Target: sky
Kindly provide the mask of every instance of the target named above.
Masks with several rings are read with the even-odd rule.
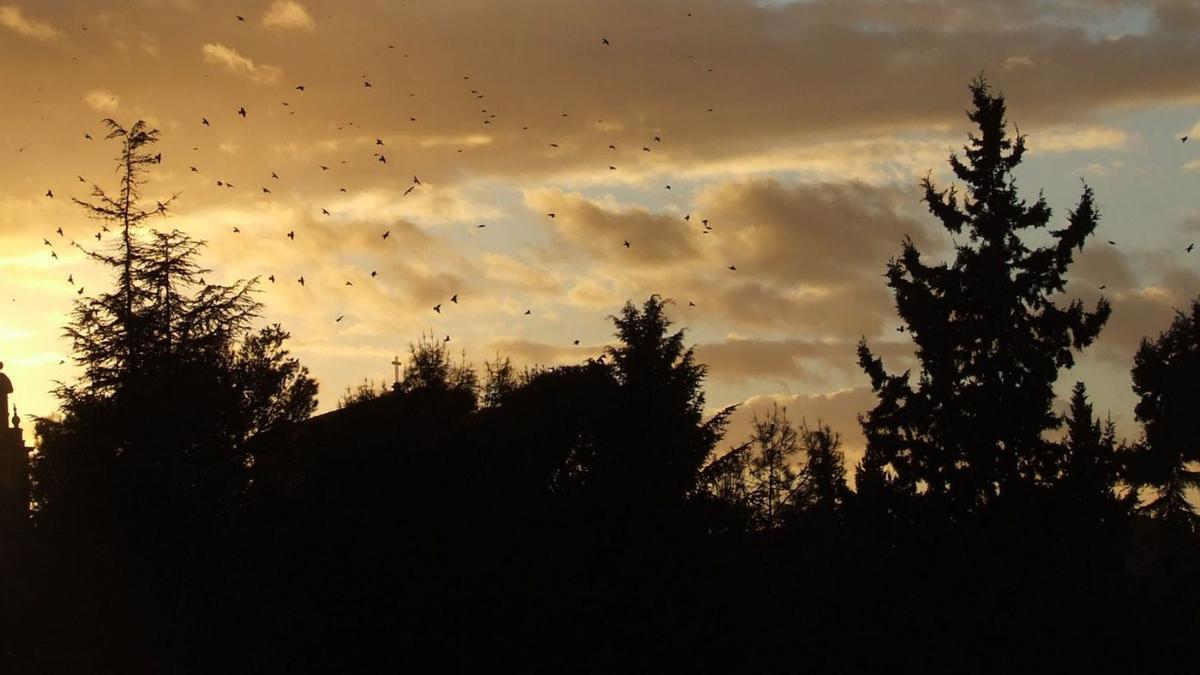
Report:
[[[144,120],[161,131],[162,159],[144,190],[149,203],[179,193],[170,215],[151,224],[204,239],[208,282],[260,277],[261,323],[280,323],[293,334],[288,346],[321,382],[320,411],[331,410],[348,385],[392,381],[392,360],[425,332],[442,339],[476,366],[501,354],[519,365],[579,363],[614,341],[610,316],[656,292],[673,301],[668,313],[708,368],[708,407],[742,404],[726,443],[744,438],[753,415],[778,402],[794,421],[823,419],[842,435],[850,464],[863,450],[856,416],[874,401],[853,349],[862,336],[893,371],[913,366],[882,274],[906,235],[933,261],[948,257],[952,243],[920,203],[920,177],[950,185],[947,157],[966,141],[969,80],[981,73],[1008,99],[1010,127],[1029,137],[1018,185],[1030,201],[1043,189],[1060,226],[1082,191],[1081,178],[1094,188],[1103,220],[1071,272],[1065,298],[1111,299],[1114,314],[1101,337],[1057,383],[1063,395],[1080,379],[1126,437],[1137,437],[1129,372],[1140,338],[1157,335],[1200,290],[1200,254],[1184,251],[1200,234],[1199,7],[1179,0],[636,0],[359,0],[0,1],[0,354],[23,416],[54,413],[53,383],[76,377],[62,329],[79,289],[100,290],[113,280],[68,242],[95,244],[98,227],[70,198],[88,196],[90,182],[114,189],[117,142],[104,140],[103,119]]]

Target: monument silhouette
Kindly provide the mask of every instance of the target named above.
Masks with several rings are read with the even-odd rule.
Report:
[[[9,406],[9,395],[15,392],[11,381],[3,372],[3,363],[0,362],[0,424],[0,534],[9,534],[22,527],[28,521],[29,503],[29,449],[25,445],[19,417],[14,404],[11,419],[8,418]]]

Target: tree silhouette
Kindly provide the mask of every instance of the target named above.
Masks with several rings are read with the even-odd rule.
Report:
[[[1200,472],[1195,469],[1195,462],[1200,461],[1200,417],[1197,413],[1196,389],[1200,380],[1200,298],[1193,301],[1189,313],[1178,313],[1169,328],[1154,340],[1144,339],[1136,355],[1132,375],[1135,393],[1140,397],[1134,413],[1144,429],[1144,442],[1136,454],[1132,479],[1137,485],[1153,487],[1154,495],[1142,511],[1189,529],[1200,528],[1200,516],[1187,498],[1187,490],[1200,488]]]
[[[138,205],[146,167],[160,160],[143,149],[157,140],[158,132],[139,121],[127,131],[109,119],[110,138],[122,138],[120,197],[112,198],[95,186],[96,203],[82,203],[89,215],[121,224],[122,238],[110,251],[84,251],[94,260],[115,271],[116,289],[77,300],[66,331],[82,373],[78,382],[60,384],[55,391],[62,404],[62,418],[39,420],[40,452],[33,465],[35,501],[41,516],[112,517],[111,525],[161,512],[164,505],[180,506],[201,519],[232,507],[244,481],[245,440],[275,425],[302,420],[315,408],[316,383],[282,346],[289,335],[276,325],[253,332],[251,325],[261,308],[253,298],[254,280],[226,286],[204,283],[198,259],[203,244],[178,231],[141,233],[137,227],[152,214],[166,215],[169,199],[150,210]],[[106,500],[120,509],[98,508],[95,500]]]
[[[840,448],[841,442],[840,436],[828,425],[818,420],[814,428],[802,423],[799,434],[800,444],[805,456],[805,462],[800,474],[799,506],[806,514],[825,519],[834,519],[845,506],[851,494],[845,476],[844,455]]]
[[[1114,509],[1121,508],[1114,490],[1119,478],[1119,461],[1114,423],[1110,419],[1103,423],[1093,415],[1093,408],[1088,399],[1085,385],[1078,381],[1073,388],[1069,410],[1065,418],[1066,430],[1059,483],[1073,503],[1077,513],[1090,519],[1111,521],[1115,516]]]
[[[777,529],[796,505],[798,491],[801,485],[800,477],[793,465],[800,450],[799,435],[786,416],[786,408],[782,409],[776,403],[762,418],[756,414],[753,420],[750,443],[752,450],[747,466],[749,491],[748,500],[756,516],[757,526],[764,530]]]
[[[404,369],[399,389],[403,392],[444,392],[449,391],[467,393],[474,399],[479,389],[477,373],[465,362],[465,355],[458,365],[453,362],[449,349],[445,342],[438,339],[432,334],[420,336],[418,342],[409,346],[410,358]]]
[[[628,301],[618,317],[612,317],[620,344],[606,349],[620,392],[618,420],[621,440],[599,457],[593,469],[623,488],[633,501],[646,500],[645,506],[653,511],[676,504],[697,492],[699,472],[720,440],[733,408],[726,408],[707,420],[703,420],[705,398],[702,386],[707,367],[695,361],[693,350],[684,346],[684,331],[669,332],[671,322],[665,315],[665,301],[655,294],[644,302],[641,311]]]
[[[859,471],[865,485],[883,486],[899,495],[923,494],[927,500],[954,516],[977,512],[1007,493],[1020,493],[1053,477],[1056,463],[1052,445],[1042,435],[1060,424],[1052,409],[1057,371],[1074,365],[1073,351],[1087,347],[1096,337],[1111,311],[1103,298],[1090,313],[1078,299],[1061,308],[1054,299],[1064,289],[1067,268],[1098,222],[1092,191],[1087,185],[1065,228],[1051,231],[1052,245],[1031,249],[1021,238],[1022,232],[1046,227],[1052,212],[1041,195],[1032,205],[1019,198],[1013,173],[1025,154],[1025,137],[1007,135],[1004,96],[991,94],[988,83],[979,77],[970,86],[975,107],[967,115],[980,131],[965,148],[965,161],[951,154],[950,166],[968,190],[961,204],[955,187],[939,192],[928,176],[923,180],[924,200],[949,234],[967,233],[969,242],[957,244],[953,263],[926,265],[911,239],[906,239],[900,256],[889,263],[887,276],[899,314],[916,345],[920,368],[913,383],[908,372],[891,375],[863,340],[858,347],[859,363],[869,376],[880,402],[861,419],[869,447]]]

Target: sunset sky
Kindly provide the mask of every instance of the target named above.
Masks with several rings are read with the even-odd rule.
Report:
[[[863,444],[854,416],[873,402],[853,352],[860,335],[896,370],[911,354],[881,274],[907,233],[935,260],[949,256],[951,243],[919,201],[917,182],[928,171],[946,185],[948,155],[966,141],[969,80],[981,71],[1009,100],[1009,118],[1029,140],[1020,186],[1031,201],[1043,187],[1060,227],[1086,181],[1096,189],[1102,224],[1073,269],[1067,294],[1092,304],[1102,292],[1113,301],[1113,319],[1074,371],[1060,377],[1059,392],[1083,379],[1101,412],[1111,410],[1123,435],[1136,436],[1128,371],[1139,339],[1165,329],[1174,311],[1200,293],[1200,253],[1183,250],[1200,236],[1200,42],[1197,4],[1174,0],[827,0],[784,2],[737,0],[364,0],[358,1],[0,0],[0,353],[22,414],[51,414],[53,382],[75,377],[62,328],[80,285],[90,294],[112,280],[68,243],[96,244],[97,225],[69,200],[90,190],[78,177],[114,188],[117,142],[104,140],[103,118],[146,121],[161,130],[163,160],[145,190],[150,202],[180,192],[172,216],[153,223],[205,239],[209,282],[262,276],[263,322],[281,322],[293,335],[290,347],[321,381],[321,411],[332,409],[346,385],[392,379],[391,361],[424,331],[445,337],[476,366],[500,353],[520,364],[574,363],[598,354],[613,337],[608,316],[654,292],[675,300],[670,313],[709,368],[708,405],[747,402],[729,441],[744,434],[749,413],[776,398],[794,419],[822,417],[843,434],[852,463]]]

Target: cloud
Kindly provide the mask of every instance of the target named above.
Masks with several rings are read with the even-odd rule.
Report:
[[[83,99],[86,105],[96,112],[103,113],[113,113],[119,108],[120,102],[120,97],[107,91],[99,89],[95,89],[86,93]]]
[[[250,59],[240,54],[235,50],[221,44],[209,43],[201,47],[203,58],[206,63],[221,65],[231,72],[248,78],[256,83],[265,84],[274,84],[282,74],[282,69],[274,66],[260,64],[256,64]]]
[[[731,418],[722,447],[733,447],[747,440],[751,436],[753,418],[757,413],[760,417],[776,404],[786,409],[788,419],[798,426],[802,421],[814,426],[820,421],[830,426],[841,438],[848,480],[853,484],[855,467],[865,451],[865,439],[857,420],[858,415],[867,411],[875,405],[877,400],[868,386],[850,388],[827,393],[799,395],[779,394],[753,396],[743,401]]]
[[[1080,128],[1075,127],[1055,128],[1029,134],[1028,144],[1031,150],[1041,153],[1063,153],[1080,151],[1121,149],[1127,146],[1130,136],[1123,130],[1109,127],[1089,126]]]
[[[856,361],[856,342],[848,341],[795,339],[769,340],[733,336],[722,342],[700,344],[695,347],[698,362],[707,364],[712,378],[738,383],[754,379],[783,379],[799,383],[824,384],[831,369],[841,375],[859,373]],[[912,358],[912,346],[893,341],[872,343],[872,350],[878,355],[899,359]]]
[[[315,24],[313,18],[304,6],[294,0],[276,0],[268,8],[264,14],[261,22],[264,27],[274,28],[312,30]]]
[[[21,8],[11,5],[0,6],[0,25],[25,36],[44,41],[54,39],[60,36],[60,32],[48,23],[24,16]]]

